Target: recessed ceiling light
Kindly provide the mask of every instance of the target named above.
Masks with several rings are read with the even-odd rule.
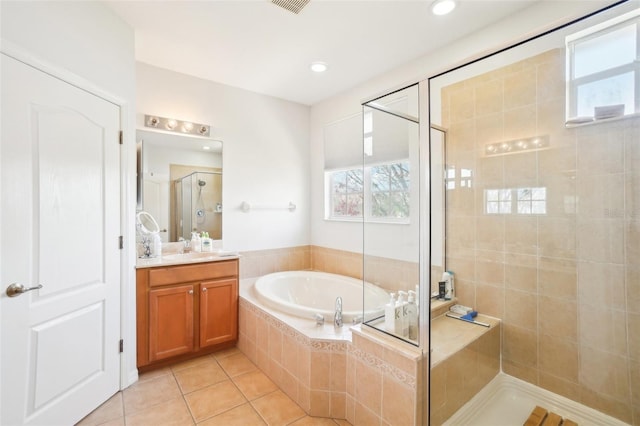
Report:
[[[324,72],[327,70],[328,66],[326,63],[318,61],[311,63],[310,67],[313,72],[320,73]]]
[[[456,6],[456,2],[453,0],[436,0],[431,7],[432,13],[436,15],[445,15],[451,12]]]

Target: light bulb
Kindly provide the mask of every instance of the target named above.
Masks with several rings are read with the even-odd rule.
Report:
[[[432,13],[439,16],[448,14],[455,9],[456,5],[455,0],[438,0],[433,3],[431,7]]]
[[[324,72],[327,70],[328,66],[326,63],[318,61],[311,63],[310,67],[313,72],[320,73]]]

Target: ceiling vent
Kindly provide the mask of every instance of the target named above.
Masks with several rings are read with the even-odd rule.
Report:
[[[308,4],[310,0],[272,0],[272,3],[289,11],[293,13],[297,14]]]

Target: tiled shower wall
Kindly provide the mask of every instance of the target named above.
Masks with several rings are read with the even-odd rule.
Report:
[[[503,319],[502,367],[505,372],[636,425],[640,424],[640,117],[567,128],[564,124],[565,88],[564,50],[556,49],[446,87],[442,92],[443,124],[448,130],[446,163],[456,174],[447,193],[446,219],[447,223],[447,268],[455,272],[458,298],[462,304],[475,306],[479,312]],[[515,154],[487,156],[486,145],[536,136],[549,136],[549,148]],[[516,195],[519,188],[545,188],[545,212],[541,214],[518,214]],[[511,190],[513,204],[510,214],[486,214],[486,190]],[[470,176],[462,187],[462,171]]]

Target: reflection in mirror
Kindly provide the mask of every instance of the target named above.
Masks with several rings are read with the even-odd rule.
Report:
[[[137,219],[137,225],[141,233],[146,235],[151,234],[158,233],[160,230],[159,226],[153,216],[147,212],[143,211],[138,212],[136,217]]]
[[[181,238],[190,239],[193,231],[200,233],[207,231],[211,239],[222,239],[222,142],[206,138],[169,134],[156,131],[137,130],[137,139],[141,147],[140,171],[137,177],[141,180],[142,196],[142,208],[156,218],[163,242],[174,242]]]
[[[419,241],[420,204],[419,173],[420,164],[419,145],[418,88],[417,84],[364,104],[362,116],[363,142],[361,155],[364,161],[361,168],[363,205],[362,209],[363,223],[364,280],[383,288],[390,294],[387,300],[381,303],[364,290],[364,324],[416,345],[420,342],[418,307],[420,246]]]

